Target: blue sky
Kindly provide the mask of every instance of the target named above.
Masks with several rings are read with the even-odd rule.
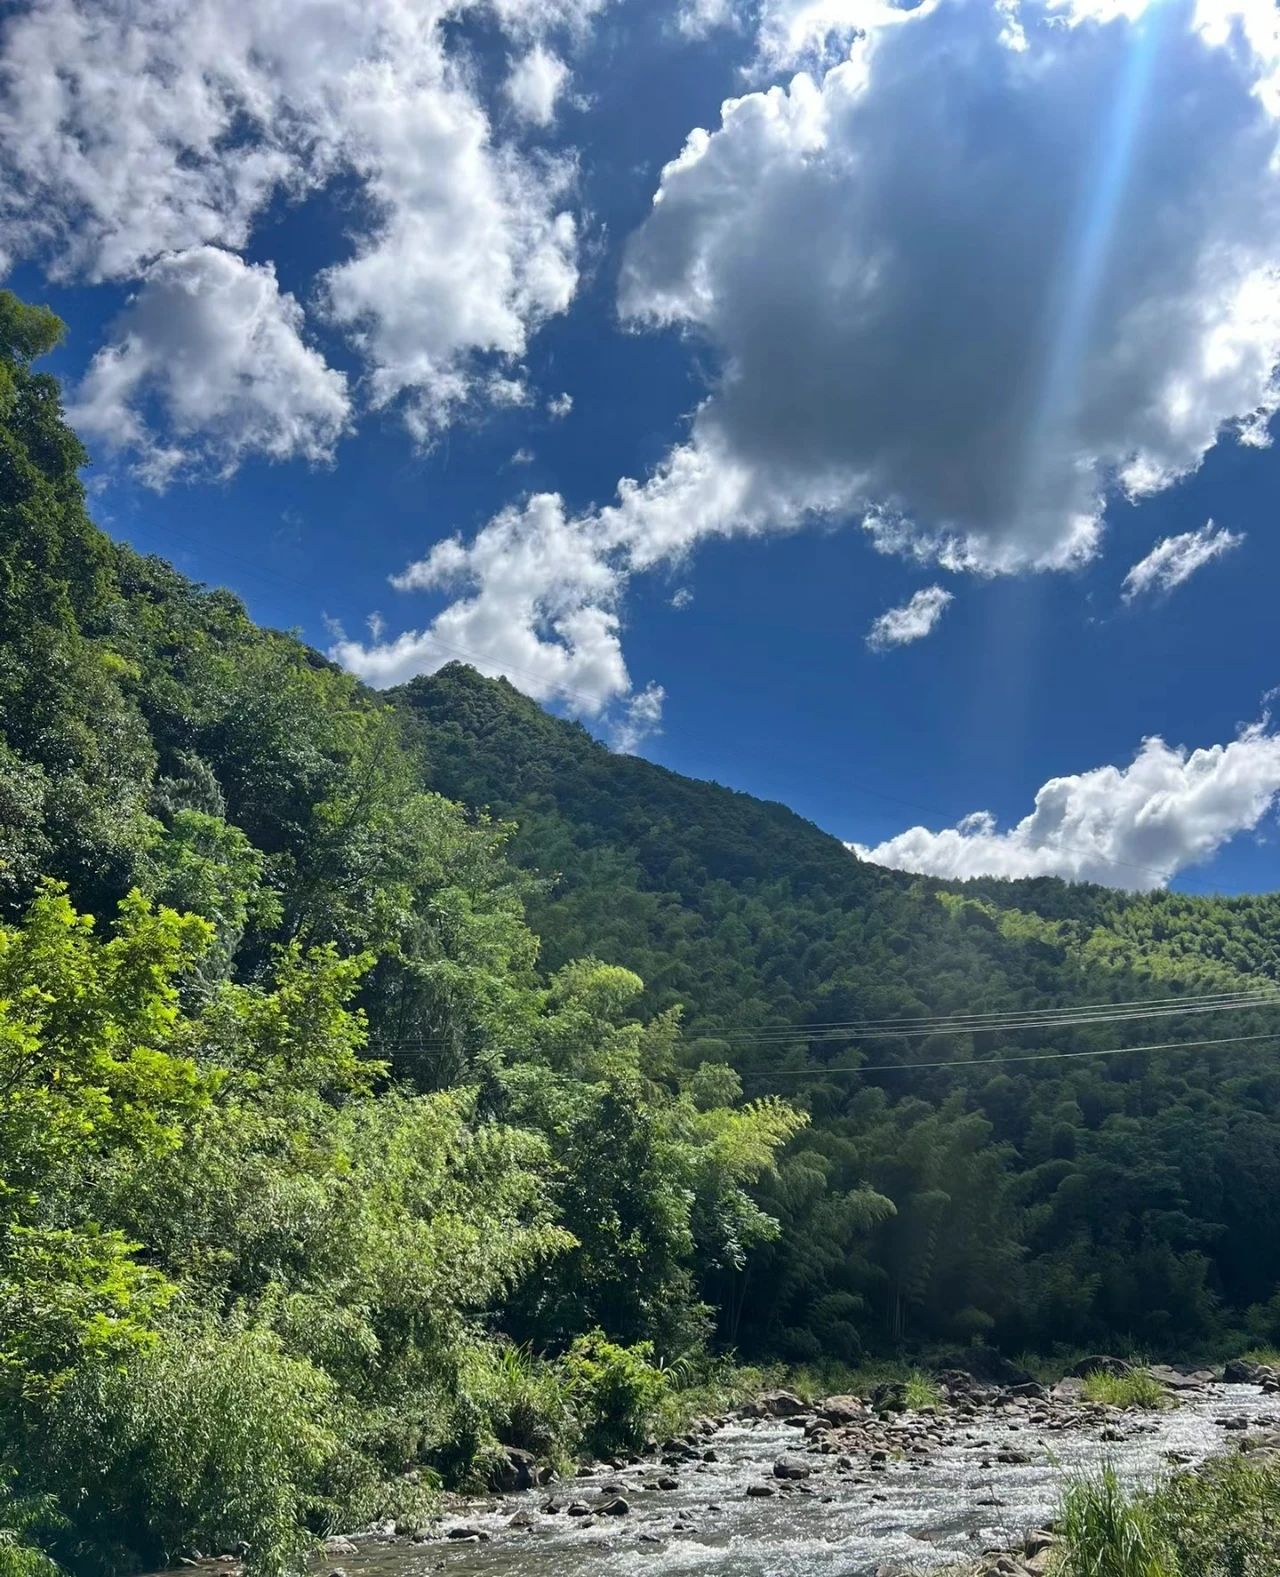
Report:
[[[260,621],[294,629],[378,684],[466,655],[623,748],[785,803],[889,863],[948,874],[1057,872],[1125,885],[1237,891],[1280,885],[1280,751],[1265,697],[1280,681],[1275,611],[1277,452],[1268,443],[1280,356],[1280,39],[1270,5],[1163,0],[1042,5],[930,0],[909,13],[866,0],[369,0],[287,0],[264,22],[222,0],[195,0],[175,19],[159,1],[38,0],[6,9],[0,35],[0,240],[12,289],[53,304],[71,328],[53,362],[89,448],[95,515],[113,533],[241,594]]]

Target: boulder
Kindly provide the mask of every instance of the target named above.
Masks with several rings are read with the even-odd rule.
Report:
[[[944,1369],[964,1371],[985,1384],[1006,1387],[1033,1381],[1035,1376],[1007,1359],[995,1349],[984,1346],[974,1346],[947,1355],[939,1366]]]
[[[1199,1371],[1183,1369],[1168,1365],[1159,1364],[1148,1366],[1150,1375],[1168,1389],[1175,1391],[1192,1391],[1202,1389],[1212,1375],[1211,1371]]]
[[[1008,1396],[1041,1400],[1048,1398],[1048,1392],[1045,1386],[1033,1380],[1008,1387]]]
[[[826,1398],[818,1404],[816,1410],[818,1417],[836,1425],[845,1425],[866,1420],[869,1411],[861,1398],[846,1394],[837,1394]]]
[[[1229,1384],[1261,1384],[1263,1379],[1273,1372],[1266,1366],[1241,1358],[1235,1358],[1226,1363],[1223,1373],[1223,1382]]]
[[[615,1496],[598,1503],[594,1509],[597,1514],[609,1516],[620,1516],[628,1514],[631,1508],[629,1503],[623,1496]]]
[[[766,1483],[752,1483],[747,1486],[746,1495],[750,1498],[768,1498],[775,1494],[774,1486]]]
[[[901,1412],[906,1410],[906,1391],[905,1384],[901,1382],[885,1382],[874,1386],[869,1400],[871,1408],[878,1413]]]
[[[793,1393],[785,1390],[764,1392],[742,1410],[747,1416],[766,1417],[784,1419],[807,1413],[808,1409],[803,1401]]]
[[[490,1473],[490,1488],[503,1492],[515,1492],[533,1488],[539,1481],[538,1465],[533,1454],[522,1448],[513,1446],[499,1446],[499,1455]]]
[[[774,1477],[783,1480],[791,1480],[796,1481],[808,1478],[811,1474],[812,1470],[809,1465],[794,1457],[783,1455],[776,1459],[773,1466]]]

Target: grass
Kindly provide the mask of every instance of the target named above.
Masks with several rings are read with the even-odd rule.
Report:
[[[1271,1367],[1280,1367],[1280,1349],[1267,1346],[1260,1346],[1249,1350],[1240,1355],[1244,1361]]]
[[[1197,1472],[1179,1474],[1150,1491],[1130,1493],[1122,1488],[1112,1468],[1071,1483],[1064,1497],[1061,1514],[1062,1552],[1057,1577],[1280,1577],[1280,1464],[1237,1453],[1213,1459]]]
[[[941,1408],[943,1401],[943,1396],[940,1386],[930,1375],[920,1370],[915,1370],[907,1377],[904,1387],[904,1398],[907,1408],[914,1411]]]
[[[1083,1382],[1082,1395],[1086,1401],[1122,1409],[1135,1408],[1150,1410],[1161,1410],[1174,1405],[1169,1392],[1146,1369],[1136,1369],[1120,1376],[1101,1373],[1090,1375]]]
[[[1150,1505],[1141,1498],[1130,1497],[1122,1487],[1113,1468],[1105,1467],[1098,1474],[1074,1480],[1064,1495],[1061,1517],[1064,1577],[1172,1577],[1167,1557]]]

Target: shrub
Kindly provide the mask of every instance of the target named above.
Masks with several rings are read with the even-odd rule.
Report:
[[[26,1497],[13,1495],[5,1483],[0,1479],[0,1577],[59,1577],[59,1568],[41,1546],[62,1523],[51,1497]]]
[[[667,1389],[667,1377],[653,1362],[653,1344],[644,1342],[627,1347],[609,1341],[599,1330],[576,1339],[561,1362],[566,1386],[577,1413],[582,1445],[599,1456],[640,1446],[647,1429]]]
[[[305,1528],[323,1523],[339,1456],[341,1411],[331,1381],[306,1361],[285,1355],[273,1334],[258,1328],[224,1330],[204,1326],[171,1329],[151,1348],[126,1364],[86,1364],[70,1376],[53,1405],[42,1440],[42,1462],[33,1466],[66,1511],[90,1565],[166,1564],[195,1547],[218,1554],[246,1543],[257,1570],[275,1572],[302,1555],[309,1542]],[[95,1463],[95,1473],[85,1477],[86,1462]]]
[[[1181,1474],[1172,1479],[1151,1498],[1151,1522],[1171,1552],[1179,1577],[1274,1577],[1280,1570],[1280,1472],[1275,1465],[1238,1453],[1211,1460],[1198,1472]]]

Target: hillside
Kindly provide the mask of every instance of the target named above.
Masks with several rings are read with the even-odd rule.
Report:
[[[1257,1034],[1276,1027],[1273,1009],[1013,1032],[858,1037],[829,1030],[783,1036],[778,1027],[1107,1003],[1236,989],[1276,978],[1280,904],[1274,896],[1210,901],[1163,893],[1139,897],[1055,881],[973,882],[960,889],[859,864],[840,843],[785,809],[606,750],[579,727],[552,719],[511,687],[456,664],[406,686],[395,698],[426,723],[431,780],[443,793],[517,822],[512,856],[549,878],[528,900],[548,965],[585,952],[639,971],[654,1009],[684,1004],[688,1057],[730,1061],[751,1091],[784,1091],[815,1117],[761,1197],[785,1224],[781,1237],[717,1292],[731,1337],[753,1350],[801,1356],[914,1334],[937,1340],[986,1333],[1010,1345],[1095,1342],[1120,1332],[1160,1347],[1203,1341],[1231,1308],[1265,1335],[1275,1326],[1280,1242],[1269,1212],[1280,1089],[1273,1042],[1201,1047],[1179,1052],[988,1064],[979,1060]],[[825,1068],[973,1060],[976,1066],[854,1075]],[[882,1219],[868,1190],[895,1205]]]

